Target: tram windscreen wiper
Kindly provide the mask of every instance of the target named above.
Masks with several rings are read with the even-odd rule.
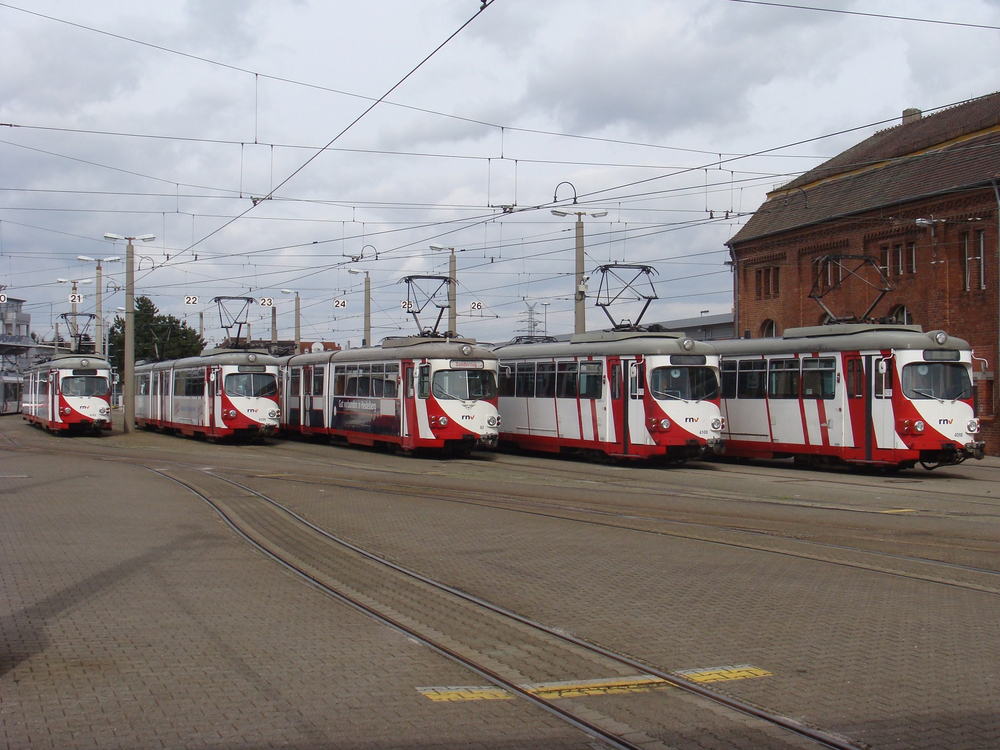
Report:
[[[934,393],[914,388],[912,388],[913,393],[929,398],[937,400],[943,403],[946,400],[937,396]]]

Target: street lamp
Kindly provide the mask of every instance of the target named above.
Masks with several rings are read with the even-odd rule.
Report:
[[[282,294],[294,294],[295,298],[295,317],[294,338],[295,352],[296,354],[300,353],[300,298],[298,290],[285,289],[281,289]]]
[[[123,433],[128,434],[133,433],[135,418],[134,392],[135,388],[134,378],[135,358],[135,314],[134,291],[134,249],[133,242],[138,239],[143,242],[155,241],[155,235],[147,234],[136,236],[123,236],[111,233],[105,233],[104,238],[110,241],[126,240],[125,322],[124,343],[123,380],[122,388],[123,400]]]
[[[586,332],[586,317],[585,302],[587,289],[586,284],[587,279],[584,274],[584,239],[583,216],[588,215],[595,218],[606,216],[608,212],[605,210],[589,212],[585,211],[569,211],[561,209],[552,209],[550,213],[562,217],[573,215],[577,217],[575,229],[576,248],[575,279],[575,334],[581,334]]]
[[[103,339],[103,299],[102,262],[120,262],[121,258],[117,256],[96,259],[89,256],[79,255],[78,260],[85,262],[96,262],[96,283],[97,287],[96,298],[96,324],[97,332],[95,350],[95,354],[99,357],[103,356],[104,352]]]
[[[547,310],[551,302],[545,301],[541,303],[543,307],[544,314],[543,315],[543,328],[544,336],[548,336],[547,329]]]
[[[449,320],[449,333],[452,337],[457,335],[457,319],[456,296],[457,277],[455,247],[447,247],[433,243],[430,248],[435,251],[450,251],[449,268],[449,276],[450,280],[448,292]]]
[[[363,346],[371,346],[371,292],[369,271],[363,271],[365,277],[364,286],[364,333]],[[357,269],[349,268],[347,272],[355,276],[363,272]]]

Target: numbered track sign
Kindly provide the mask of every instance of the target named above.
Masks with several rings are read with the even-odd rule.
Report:
[[[197,295],[185,295],[184,300],[184,305],[198,305],[199,299]]]

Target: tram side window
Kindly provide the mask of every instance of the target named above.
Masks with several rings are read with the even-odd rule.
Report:
[[[399,363],[385,364],[385,377],[383,389],[383,398],[396,398],[398,394],[397,384],[399,376]]]
[[[422,399],[427,399],[430,395],[430,365],[421,365],[419,368],[418,373],[417,396]]]
[[[373,397],[382,398],[384,393],[385,386],[384,365],[380,364],[373,364],[371,367],[371,394]]]
[[[556,390],[555,363],[536,363],[535,398],[555,398]]]
[[[832,399],[835,395],[835,372],[836,364],[834,358],[802,358],[802,398],[807,399]]]
[[[860,398],[864,396],[864,372],[861,360],[856,358],[851,358],[846,361],[846,387],[848,398]]]
[[[323,393],[324,367],[318,366],[313,368],[312,389],[312,395],[322,395]]]
[[[737,362],[733,361],[726,361],[722,363],[722,397],[726,399],[731,399],[736,398],[737,392]]]
[[[795,359],[775,359],[770,361],[768,388],[768,397],[776,399],[797,399],[799,395],[799,361]]]
[[[559,362],[557,366],[557,398],[576,398],[578,394],[578,366],[576,362]]]
[[[893,360],[890,358],[879,358],[874,360],[875,375],[874,398],[891,398],[893,390]]]
[[[622,364],[613,364],[611,368],[611,372],[610,376],[611,380],[611,397],[613,400],[617,400],[621,399],[622,393]]]
[[[518,397],[525,397],[529,398],[534,397],[535,373],[535,363],[531,362],[527,363],[517,363],[516,370],[515,395]]]
[[[372,395],[371,384],[371,365],[358,365],[357,396],[362,397],[367,397]]]
[[[515,394],[515,364],[511,362],[500,363],[498,374],[498,384],[499,396],[504,397],[513,397]]]
[[[579,387],[579,395],[581,399],[600,399],[602,395],[603,379],[603,365],[599,360],[594,362],[585,362],[580,364]]]
[[[181,371],[175,372],[174,383],[174,394],[178,396],[204,397],[205,382],[201,370],[193,370],[191,371]]]
[[[767,364],[765,360],[740,360],[738,364],[737,397],[741,399],[764,399],[766,394],[766,374]]]
[[[338,396],[342,396],[346,395],[347,381],[347,376],[343,366],[335,368],[334,372],[333,385],[334,390],[333,395]]]
[[[300,387],[301,379],[301,368],[292,368],[290,378],[289,395],[293,397],[299,397],[301,393]]]
[[[145,396],[149,395],[150,380],[148,376],[138,376],[138,387],[135,393],[139,396]]]

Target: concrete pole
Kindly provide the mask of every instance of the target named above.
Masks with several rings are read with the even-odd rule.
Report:
[[[575,297],[575,320],[574,333],[579,334],[586,333],[586,296],[584,276],[585,272],[584,241],[584,226],[581,211],[577,216],[575,228],[576,253],[575,262],[575,282],[576,286]]]
[[[96,328],[95,351],[96,357],[103,357],[103,293],[102,264],[101,260],[98,260],[96,270],[96,282],[97,286],[96,295]]]
[[[277,342],[277,307],[272,305],[271,310],[271,343],[274,344]]]
[[[449,332],[453,335],[457,335],[457,309],[456,305],[457,289],[457,269],[455,251],[452,247],[449,263],[449,275],[450,279],[448,295],[449,305]]]
[[[364,298],[364,346],[372,346],[371,333],[371,290],[369,273],[367,270],[365,273]]]
[[[300,316],[300,296],[298,290],[295,293],[295,324],[294,335],[295,353],[297,354],[301,353]]]
[[[135,418],[135,405],[134,401],[135,391],[134,377],[135,359],[135,312],[134,289],[134,253],[133,238],[128,238],[126,250],[125,308],[124,359],[122,391],[123,395],[123,433],[128,434],[133,433]]]

